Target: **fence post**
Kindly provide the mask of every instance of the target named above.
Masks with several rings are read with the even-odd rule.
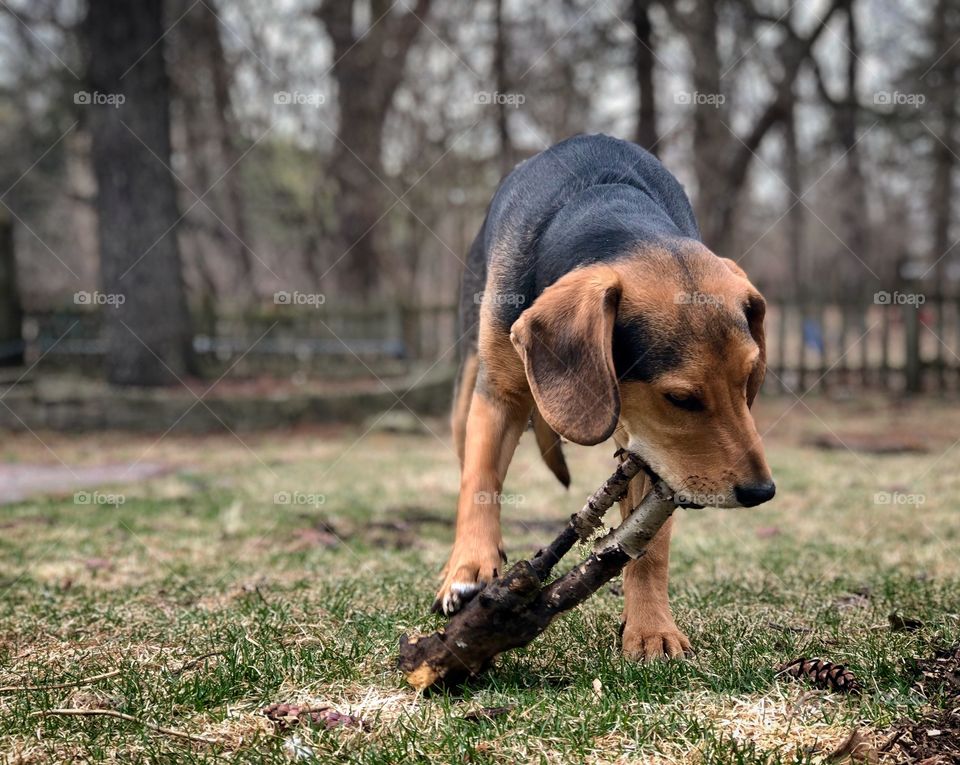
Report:
[[[905,301],[902,307],[905,338],[905,388],[907,393],[920,393],[922,388],[920,351],[919,346],[919,311],[917,305],[912,305]]]
[[[22,365],[24,361],[25,346],[22,332],[23,316],[17,280],[13,225],[9,215],[0,212],[0,366],[15,366]]]

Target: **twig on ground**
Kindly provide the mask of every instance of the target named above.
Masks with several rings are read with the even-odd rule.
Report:
[[[55,690],[82,686],[91,684],[120,675],[123,670],[117,669],[111,671],[96,675],[83,678],[73,681],[59,683],[46,685],[32,685],[10,686],[0,687],[0,693],[9,693],[33,691]]]
[[[107,672],[82,678],[76,680],[50,684],[20,685],[15,685],[0,687],[0,694],[54,690],[78,687],[92,684],[121,675],[124,669],[116,669]],[[187,661],[178,667],[169,671],[173,674],[180,674],[209,658],[227,653],[222,649],[203,654]]]
[[[151,723],[131,715],[107,709],[73,708],[60,708],[56,709],[41,710],[31,713],[30,717],[49,716],[99,716],[110,717],[138,724],[148,729],[161,734],[184,739],[189,741],[211,745],[221,745],[225,742],[218,739],[188,733],[174,729],[168,728]]]

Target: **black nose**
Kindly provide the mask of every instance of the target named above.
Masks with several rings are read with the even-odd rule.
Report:
[[[774,497],[776,489],[774,481],[770,481],[765,483],[748,486],[737,486],[735,489],[736,498],[739,504],[744,507],[751,507],[756,506],[768,501]]]

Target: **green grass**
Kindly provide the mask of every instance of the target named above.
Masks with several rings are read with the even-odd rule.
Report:
[[[428,611],[450,538],[458,470],[444,428],[431,422],[440,438],[333,430],[200,439],[173,434],[155,446],[149,437],[40,435],[57,455],[72,465],[147,458],[173,463],[173,474],[137,485],[114,487],[126,500],[119,506],[76,505],[71,497],[33,500],[0,509],[0,686],[45,686],[118,671],[104,680],[76,687],[0,692],[0,754],[10,761],[286,762],[289,733],[277,732],[258,710],[278,701],[327,705],[365,719],[368,727],[296,730],[299,741],[320,762],[609,762],[797,763],[822,761],[856,727],[875,744],[895,725],[949,699],[925,697],[913,687],[906,661],[960,641],[960,522],[960,447],[949,450],[960,419],[954,408],[925,404],[902,410],[811,403],[812,412],[785,399],[765,402],[758,416],[780,492],[773,503],[757,510],[683,512],[675,536],[671,587],[676,618],[697,649],[693,659],[639,666],[622,660],[616,643],[620,598],[605,589],[529,648],[501,657],[496,667],[455,694],[417,695],[393,668],[400,634],[435,629],[441,622]],[[523,498],[504,512],[507,549],[513,559],[538,547],[610,470],[610,448],[567,448],[576,485],[567,494],[556,484],[525,437],[504,490]],[[880,457],[807,447],[807,438],[828,428],[837,432],[912,433],[930,439],[931,454]],[[866,687],[860,698],[831,694],[776,676],[777,665],[804,654],[849,664]],[[220,746],[193,743],[110,717],[37,717],[36,712],[63,707],[109,708],[158,725],[216,739]],[[30,435],[10,435],[4,442],[5,459],[25,462],[54,459]],[[924,505],[876,505],[873,496],[882,491],[923,494]],[[924,622],[917,632],[892,633],[886,619],[894,611]],[[324,495],[315,505],[274,504],[278,491]],[[480,722],[463,719],[473,709],[510,705],[509,713]]]

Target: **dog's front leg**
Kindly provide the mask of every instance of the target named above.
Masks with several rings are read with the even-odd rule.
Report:
[[[671,518],[658,532],[642,557],[627,564],[623,573],[624,600],[622,645],[624,656],[634,660],[648,660],[677,657],[689,652],[691,648],[689,640],[677,627],[670,608],[668,593],[669,547],[673,521]],[[622,517],[626,518],[651,488],[650,479],[639,475],[630,485],[627,496],[620,503]]]
[[[454,546],[443,574],[444,580],[434,603],[434,610],[441,610],[446,614],[454,613],[484,586],[498,576],[504,559],[500,523],[500,494],[508,467],[531,410],[531,403],[498,396],[487,396],[478,391],[473,396],[467,421],[464,457],[458,504]]]

